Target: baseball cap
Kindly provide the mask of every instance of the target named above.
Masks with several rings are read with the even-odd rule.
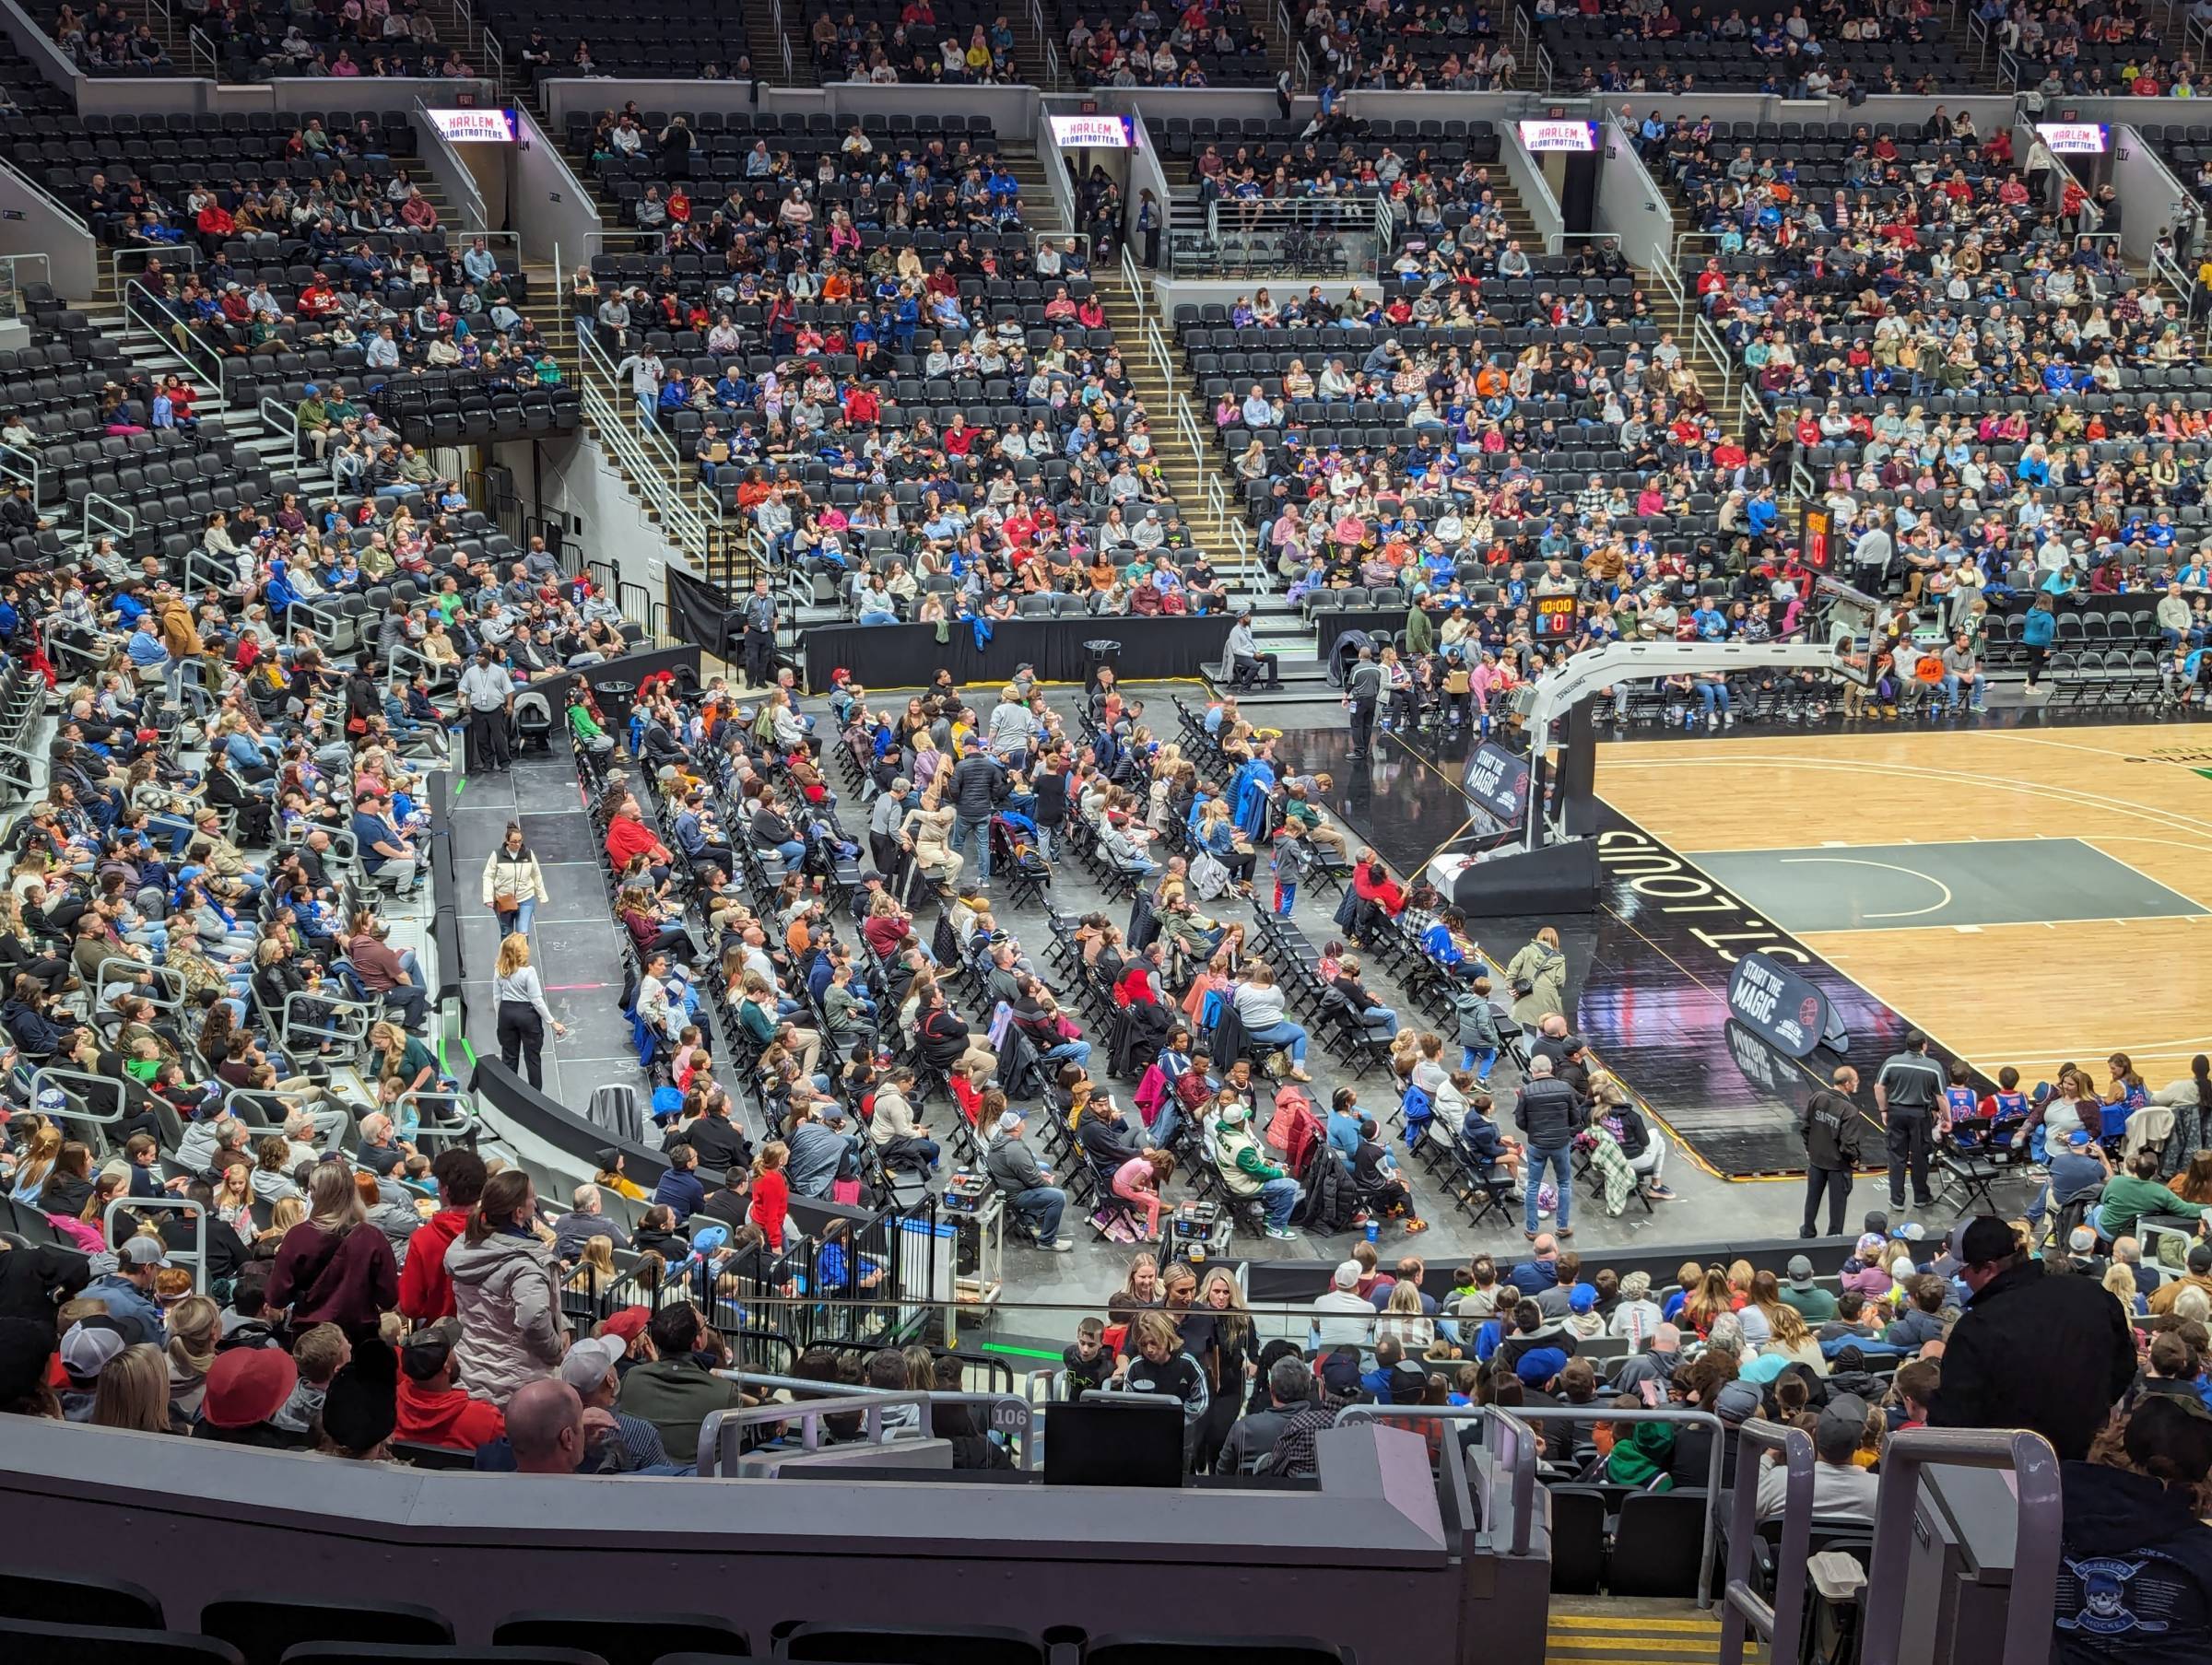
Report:
[[[1531,1349],[1522,1354],[1515,1363],[1514,1373],[1524,1384],[1533,1387],[1540,1387],[1557,1376],[1566,1366],[1568,1355],[1562,1348],[1547,1345]]]
[[[125,1266],[168,1268],[170,1264],[164,1245],[155,1239],[142,1236],[134,1236],[120,1246],[117,1251],[119,1261]]]
[[[2193,1274],[2201,1275],[2212,1272],[2212,1245],[2198,1243],[2190,1248],[2187,1257],[2188,1269]]]
[[[1570,1290],[1569,1296],[1571,1310],[1578,1314],[1589,1313],[1594,1309],[1596,1302],[1596,1291],[1594,1285],[1578,1282]]]
[[[1332,1275],[1332,1287],[1339,1289],[1352,1289],[1357,1287],[1362,1274],[1362,1269],[1358,1261],[1348,1260],[1339,1263]]]
[[[610,1335],[576,1341],[560,1365],[560,1378],[581,1393],[600,1386],[607,1373],[627,1352],[627,1342],[618,1336]]]
[[[1841,1394],[1831,1400],[1819,1413],[1814,1436],[1817,1455],[1831,1462],[1844,1461],[1856,1449],[1864,1436],[1868,1408],[1865,1400],[1853,1394]]]
[[[283,1405],[298,1383],[298,1369],[291,1355],[275,1348],[241,1348],[218,1354],[206,1375],[202,1416],[210,1426],[225,1429],[245,1428],[267,1420]]]
[[[1022,1125],[1025,1119],[1025,1112],[1018,1108],[1010,1108],[1001,1113],[996,1125],[1000,1132],[1010,1132],[1017,1130]]]
[[[1802,1255],[1791,1257],[1786,1269],[1790,1285],[1793,1289],[1803,1290],[1810,1289],[1814,1283],[1813,1267],[1808,1258]]]
[[[2086,1127],[2077,1127],[2070,1131],[2067,1136],[2068,1143],[2075,1148],[2085,1148],[2091,1143],[2091,1134]]]
[[[117,1319],[98,1316],[75,1323],[61,1339],[58,1352],[64,1367],[70,1377],[88,1381],[97,1378],[106,1366],[126,1350],[129,1343]]]
[[[1982,1215],[1969,1221],[1958,1242],[1958,1258],[1966,1265],[1983,1264],[2007,1258],[2015,1252],[2018,1246],[2013,1228],[2004,1221],[1993,1215]]]
[[[606,1319],[602,1327],[606,1335],[621,1338],[627,1348],[645,1329],[651,1318],[650,1310],[642,1306],[631,1306],[617,1310]]]
[[[1356,1350],[1339,1346],[1327,1353],[1319,1363],[1318,1373],[1324,1389],[1334,1396],[1343,1397],[1356,1390],[1359,1380],[1359,1358]]]

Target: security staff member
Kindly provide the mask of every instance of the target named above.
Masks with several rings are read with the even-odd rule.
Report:
[[[509,727],[515,689],[507,670],[496,662],[490,650],[484,648],[460,678],[459,688],[468,710],[466,735],[467,769],[470,773],[504,772],[510,766]]]
[[[744,638],[747,682],[757,687],[764,687],[771,684],[778,611],[766,576],[757,578],[744,608],[745,629]]]
[[[1352,745],[1349,756],[1356,760],[1369,756],[1372,729],[1382,686],[1382,672],[1370,646],[1362,645],[1347,675],[1346,704],[1351,715]]]
[[[1886,1121],[1890,1209],[1901,1213],[1904,1209],[1905,1175],[1910,1167],[1914,1207],[1924,1210],[1935,1203],[1928,1191],[1928,1171],[1936,1107],[1942,1102],[1947,1079],[1942,1066],[1927,1055],[1928,1038],[1917,1030],[1907,1031],[1903,1050],[1885,1061],[1874,1085],[1875,1097]]]
[[[1815,1237],[1815,1221],[1823,1193],[1828,1197],[1828,1235],[1842,1234],[1854,1170],[1863,1158],[1863,1131],[1865,1123],[1853,1097],[1860,1083],[1857,1072],[1848,1065],[1839,1067],[1831,1076],[1832,1086],[1813,1093],[1796,1124],[1807,1154],[1807,1186],[1800,1238]]]

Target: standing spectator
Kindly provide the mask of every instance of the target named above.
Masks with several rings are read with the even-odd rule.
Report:
[[[495,913],[502,936],[529,933],[536,906],[550,899],[536,856],[526,845],[520,824],[510,822],[500,845],[488,858],[482,877],[482,903]]]
[[[1539,1214],[1538,1196],[1548,1166],[1556,1179],[1558,1236],[1571,1237],[1572,1140],[1588,1120],[1586,1108],[1567,1083],[1555,1077],[1551,1058],[1539,1052],[1529,1060],[1529,1077],[1518,1091],[1513,1118],[1526,1139],[1526,1168],[1524,1178],[1525,1237],[1536,1241]]]
[[[2063,1460],[2082,1460],[2117,1400],[2136,1381],[2136,1357],[2131,1325],[2119,1306],[2092,1278],[2049,1274],[2043,1262],[2022,1253],[2011,1225],[1985,1214],[1969,1222],[1959,1244],[1960,1277],[1971,1292],[1965,1312],[1949,1333],[1943,1356],[1941,1379],[1929,1408],[1929,1424],[1936,1427],[2030,1428],[2048,1438]]]
[[[552,1249],[532,1230],[537,1202],[529,1175],[509,1168],[489,1178],[460,1241],[450,1249],[445,1260],[462,1331],[454,1358],[471,1394],[503,1406],[524,1383],[550,1377],[564,1353],[566,1337],[559,1302],[559,1277]]]
[[[268,1284],[266,1304],[271,1312],[288,1309],[294,1332],[317,1323],[335,1323],[354,1342],[375,1335],[382,1315],[398,1305],[398,1262],[382,1231],[369,1227],[366,1210],[349,1167],[340,1160],[318,1163],[310,1180],[309,1214],[284,1236]]]
[[[472,1151],[454,1146],[438,1155],[430,1167],[441,1207],[411,1236],[399,1283],[398,1307],[404,1316],[420,1322],[452,1317],[455,1309],[451,1281],[445,1271],[445,1259],[452,1245],[462,1234],[486,1183],[485,1161]]]

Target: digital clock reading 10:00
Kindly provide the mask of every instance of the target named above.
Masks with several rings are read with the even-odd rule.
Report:
[[[1578,607],[1575,597],[1570,593],[1538,596],[1535,601],[1535,635],[1540,639],[1571,637],[1577,627]]]

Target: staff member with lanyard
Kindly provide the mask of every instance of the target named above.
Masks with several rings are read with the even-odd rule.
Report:
[[[1370,754],[1371,733],[1382,686],[1382,668],[1375,662],[1371,647],[1364,645],[1359,649],[1358,658],[1347,674],[1346,705],[1351,715],[1352,747],[1349,756],[1354,759],[1365,759]]]
[[[505,772],[511,763],[508,731],[514,693],[512,681],[504,666],[498,663],[489,649],[483,649],[460,678],[459,690],[467,708],[466,756],[468,773]]]
[[[765,687],[771,682],[778,611],[766,576],[757,578],[751,593],[744,606],[746,672],[747,683],[757,687]]]
[[[1800,1238],[1816,1237],[1815,1220],[1824,1193],[1828,1201],[1828,1234],[1841,1235],[1855,1168],[1863,1158],[1863,1118],[1853,1097],[1860,1085],[1856,1070],[1845,1064],[1832,1073],[1831,1086],[1813,1093],[1797,1125],[1807,1154],[1807,1186]]]
[[[1914,1028],[1904,1035],[1904,1049],[1885,1061],[1873,1086],[1877,1103],[1886,1120],[1890,1210],[1903,1213],[1905,1177],[1909,1165],[1912,1181],[1913,1207],[1924,1210],[1935,1205],[1928,1190],[1928,1170],[1933,1141],[1933,1121],[1947,1083],[1943,1067],[1927,1055],[1928,1038]]]

